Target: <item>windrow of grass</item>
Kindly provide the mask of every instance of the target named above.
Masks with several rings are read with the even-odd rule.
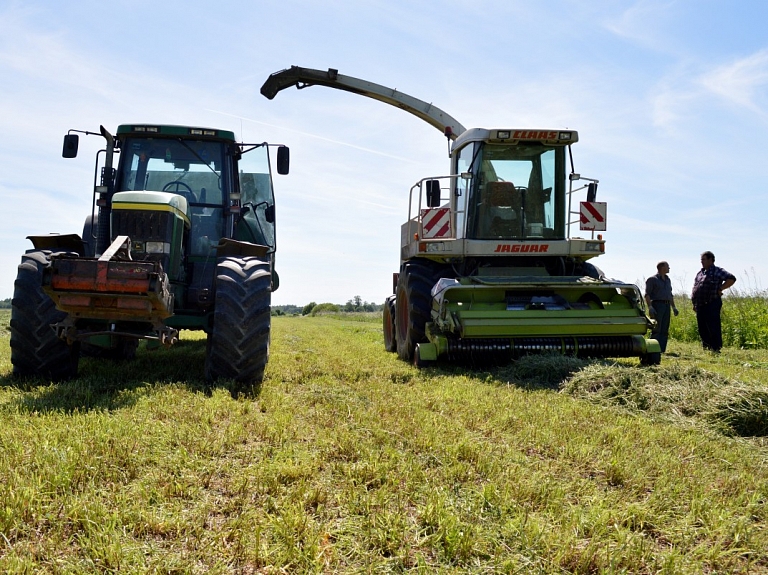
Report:
[[[0,343],[0,469],[0,571],[47,573],[139,572],[144,573],[340,573],[417,571],[427,573],[768,573],[768,483],[766,447],[713,415],[741,394],[753,404],[766,383],[764,368],[768,353],[736,350],[712,358],[691,345],[675,343],[659,368],[640,370],[635,360],[585,362],[568,358],[538,357],[495,369],[446,365],[419,371],[383,351],[380,322],[326,317],[274,317],[271,356],[260,397],[233,401],[225,385],[208,391],[201,377],[205,340],[185,332],[179,349],[150,352],[140,347],[136,361],[126,364],[83,360],[79,379],[59,385],[11,380],[7,336]]]

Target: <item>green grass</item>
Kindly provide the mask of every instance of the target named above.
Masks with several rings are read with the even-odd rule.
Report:
[[[724,345],[730,347],[760,349],[768,349],[768,292],[764,291],[741,292],[735,288],[728,291],[723,299],[722,320],[723,341]],[[670,337],[679,341],[690,342],[699,342],[696,318],[690,299],[685,295],[678,295],[674,298],[681,315],[672,318],[670,329]]]
[[[661,366],[639,370],[636,359],[591,362],[545,355],[490,370],[449,365],[419,371],[384,352],[379,317],[274,317],[271,356],[260,397],[233,401],[225,385],[208,391],[203,381],[204,339],[186,332],[178,349],[151,351],[140,348],[136,361],[120,364],[83,360],[78,380],[55,386],[43,381],[20,383],[11,379],[7,329],[0,341],[0,502],[0,571],[23,573],[390,573],[768,573],[768,491],[765,402],[767,351],[727,349],[718,356],[703,353],[695,343],[672,341]]]

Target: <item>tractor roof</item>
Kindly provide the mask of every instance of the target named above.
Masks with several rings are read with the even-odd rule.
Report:
[[[230,131],[208,128],[195,127],[171,125],[145,124],[125,124],[119,126],[117,132],[118,136],[126,135],[145,136],[153,136],[151,135],[166,136],[187,137],[201,139],[205,139],[209,138],[235,141],[234,133]]]

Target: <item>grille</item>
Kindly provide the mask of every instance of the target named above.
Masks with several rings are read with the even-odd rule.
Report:
[[[128,211],[116,210],[112,212],[113,236],[126,235],[135,241],[159,241],[170,242],[172,238],[173,223],[171,214],[167,212],[151,211]]]

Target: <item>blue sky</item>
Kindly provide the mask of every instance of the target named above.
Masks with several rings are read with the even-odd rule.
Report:
[[[768,3],[702,0],[648,1],[364,1],[199,2],[195,1],[68,2],[0,0],[0,235],[0,298],[11,297],[20,255],[31,246],[27,234],[80,232],[91,203],[94,155],[103,143],[99,137],[82,138],[79,158],[61,159],[61,139],[69,128],[97,131],[100,124],[113,131],[120,123],[139,122],[200,125],[233,130],[243,141],[283,143],[291,146],[291,175],[276,177],[279,287],[272,304],[343,303],[355,296],[380,303],[391,291],[391,274],[398,269],[400,226],[406,218],[409,187],[420,178],[448,173],[447,143],[438,131],[414,117],[376,101],[321,87],[285,91],[269,102],[258,93],[268,74],[292,65],[328,69],[389,86],[439,106],[468,127],[578,129],[581,141],[573,149],[577,172],[600,181],[599,200],[608,202],[607,254],[594,261],[610,276],[636,283],[654,273],[657,260],[669,260],[674,290],[689,292],[702,250],[714,250],[718,263],[740,278],[736,287],[751,290],[768,288],[768,265],[762,251],[766,243],[766,146],[762,137],[768,130]]]

